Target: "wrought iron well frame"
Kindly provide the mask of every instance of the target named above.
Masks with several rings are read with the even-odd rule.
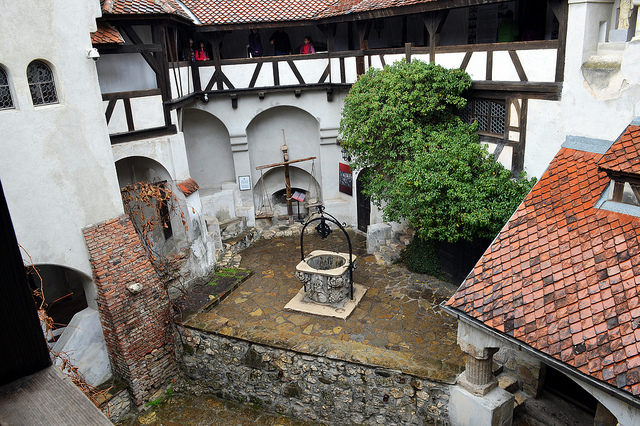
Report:
[[[333,231],[326,222],[328,221],[338,226],[345,236],[348,244],[349,252],[349,263],[348,267],[349,271],[350,291],[350,298],[352,301],[354,296],[353,287],[353,252],[350,238],[343,224],[340,223],[335,217],[330,214],[325,212],[325,207],[321,205],[317,207],[319,215],[311,218],[305,223],[301,231],[300,240],[301,260],[305,261],[304,248],[304,232],[307,226],[313,222],[320,221],[320,223],[315,227],[316,231],[322,240],[325,240]]]

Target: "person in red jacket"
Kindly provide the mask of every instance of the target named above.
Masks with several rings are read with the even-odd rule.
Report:
[[[304,39],[304,43],[300,48],[299,54],[311,54],[316,52],[311,38],[310,36],[305,36]]]
[[[198,61],[206,61],[210,59],[206,50],[205,49],[205,45],[203,41],[200,41],[199,46],[200,46],[195,52],[195,60]]]

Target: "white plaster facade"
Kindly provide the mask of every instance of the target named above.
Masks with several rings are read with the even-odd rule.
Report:
[[[612,0],[569,0],[568,22],[564,79],[561,102],[541,101],[530,101],[525,158],[525,169],[529,175],[540,177],[568,135],[610,140],[615,140],[623,130],[640,112],[640,39],[617,43],[609,42],[608,32],[616,27],[614,17],[619,3]]]
[[[100,15],[99,2],[20,1],[2,0],[0,6],[3,12],[0,21],[0,62],[7,72],[12,90],[15,109],[0,110],[0,132],[3,142],[0,147],[0,176],[5,192],[18,240],[31,257],[24,255],[26,263],[59,265],[81,272],[89,278],[92,274],[82,230],[85,226],[121,215],[123,211],[108,134],[100,101],[100,91],[94,61],[86,57],[91,46],[90,32],[95,30],[95,19]],[[36,59],[45,61],[53,71],[58,99],[56,104],[33,106],[26,74],[27,64]]]

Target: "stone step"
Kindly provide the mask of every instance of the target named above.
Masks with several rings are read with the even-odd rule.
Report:
[[[498,382],[498,386],[504,390],[513,394],[515,394],[519,389],[519,385],[518,381],[515,377],[508,373],[501,373],[497,378]]]
[[[522,405],[526,400],[530,399],[530,396],[522,391],[519,390],[514,393],[514,409]]]

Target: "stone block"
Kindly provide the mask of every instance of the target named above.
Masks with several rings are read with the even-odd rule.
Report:
[[[392,238],[392,229],[391,225],[384,223],[380,223],[376,224],[368,225],[367,232],[367,253],[372,254],[376,252],[380,247],[385,244],[387,240]]]
[[[497,387],[482,397],[474,395],[466,390],[459,386],[452,387],[448,410],[451,424],[455,426],[508,426],[512,425],[514,400],[513,395]]]
[[[112,374],[108,356],[107,348],[104,337],[98,311],[91,308],[87,308],[74,315],[71,321],[60,338],[53,347],[54,352],[67,354],[72,365],[78,368],[78,372],[90,386],[96,387],[111,378]],[[60,365],[63,360],[57,359],[56,364]]]

